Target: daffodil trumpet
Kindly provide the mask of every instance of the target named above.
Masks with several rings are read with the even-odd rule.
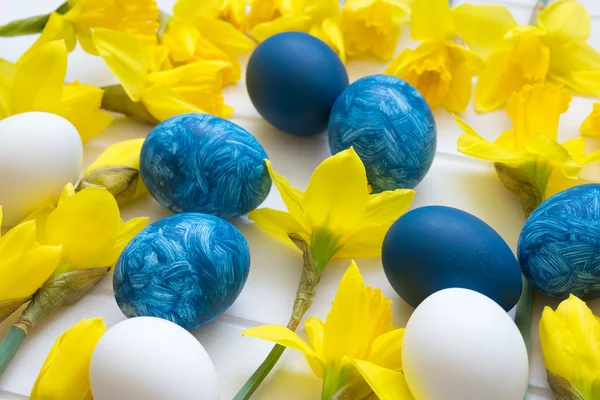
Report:
[[[0,37],[9,37],[22,36],[40,33],[42,32],[49,20],[51,14],[45,14],[12,21],[4,25],[0,26]],[[58,14],[63,15],[69,10],[69,6],[67,2],[63,2],[54,12]]]
[[[269,160],[264,160],[270,175],[283,199],[288,212],[266,208],[253,210],[248,217],[267,232],[302,251],[304,262],[291,317],[286,328],[293,332],[310,306],[320,279],[331,259],[338,259],[380,256],[383,239],[389,227],[396,219],[407,211],[415,194],[414,190],[400,189],[370,195],[364,166],[354,149],[350,148],[327,158],[315,169],[305,192],[293,187],[287,179],[274,171]],[[249,399],[275,365],[285,348],[278,343],[236,396],[235,400]]]

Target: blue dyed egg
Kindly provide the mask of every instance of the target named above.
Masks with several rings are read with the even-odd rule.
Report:
[[[200,212],[228,219],[240,216],[258,207],[270,192],[271,180],[264,162],[267,155],[258,141],[244,129],[229,121],[208,114],[192,113],[175,116],[157,125],[149,134],[142,147],[140,157],[140,170],[142,178],[152,196],[163,206],[176,213],[183,212]]]
[[[114,274],[113,285],[116,300],[123,313],[128,317],[151,316],[169,320],[189,330],[197,328],[210,322],[227,310],[240,294],[249,273],[250,255],[246,241],[238,229],[226,221],[210,215],[197,213],[182,213],[165,218],[150,225],[141,232],[126,246],[117,263]]]
[[[253,52],[247,65],[246,80],[248,92],[251,100],[257,110],[265,120],[282,131],[297,135],[311,135],[320,133],[326,130],[330,113],[334,103],[338,96],[349,83],[346,69],[337,54],[325,43],[311,35],[300,32],[286,32],[272,36],[260,44]]]
[[[428,206],[413,210],[402,216],[391,226],[384,239],[382,250],[382,260],[385,273],[391,285],[404,301],[416,308],[425,298],[438,291],[449,288],[464,288],[480,292],[493,300],[506,310],[512,309],[519,299],[522,288],[522,278],[518,263],[510,248],[497,232],[475,216],[454,208],[442,206]]]
[[[343,91],[337,100],[332,110],[329,122],[329,145],[333,155],[352,146],[364,163],[369,181],[375,193],[402,188],[413,188],[423,179],[432,164],[436,148],[436,125],[429,106],[421,94],[411,85],[396,77],[385,75],[375,75],[365,77],[355,82]]]
[[[518,258],[523,274],[532,285],[543,294],[560,299],[566,299],[571,293],[584,300],[590,300],[600,297],[600,184],[588,184],[570,188],[551,197],[538,206],[527,220],[521,232],[518,247]]]

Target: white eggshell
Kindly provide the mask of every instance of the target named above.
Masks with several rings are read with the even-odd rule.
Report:
[[[524,342],[516,325],[506,312],[492,300],[482,294],[466,289],[453,288],[436,292],[421,303],[414,312],[407,324],[403,341],[402,357],[404,371],[407,383],[416,400],[522,400],[528,386],[528,358]]]
[[[44,112],[29,112],[12,116],[0,121],[0,203],[3,207],[3,226],[13,226],[20,222],[38,207],[57,201],[64,186],[70,182],[75,184],[81,169],[83,150],[82,142],[77,130],[70,122],[61,116]]]
[[[217,376],[213,363],[203,347],[191,333],[169,321],[152,317],[139,317],[126,320],[117,324],[108,330],[98,343],[92,356],[90,368],[90,385],[94,400],[131,400],[135,399],[152,400],[215,400],[219,398]]]

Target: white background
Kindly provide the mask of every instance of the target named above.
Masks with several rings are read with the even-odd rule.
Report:
[[[268,353],[272,344],[255,339],[241,337],[240,332],[245,328],[267,323],[287,323],[299,277],[302,260],[300,253],[267,235],[245,218],[233,221],[248,240],[252,255],[250,275],[242,294],[226,314],[214,322],[194,332],[211,356],[218,372],[222,400],[231,399]],[[524,220],[519,201],[501,185],[490,164],[469,158],[456,152],[456,141],[460,131],[448,113],[438,109],[435,113],[438,128],[438,146],[436,158],[428,175],[417,187],[413,208],[435,204],[451,206],[465,210],[484,220],[501,234],[515,252],[519,233]],[[109,327],[124,318],[113,297],[111,276],[108,276],[81,301],[56,313],[39,324],[32,332],[0,382],[0,399],[22,399],[27,397],[43,362],[55,339],[64,331],[83,318],[103,317]],[[326,134],[314,137],[300,138],[277,131],[260,118],[250,103],[243,80],[225,90],[226,101],[235,108],[232,120],[252,133],[264,147],[278,173],[286,175],[295,186],[305,188],[313,168],[330,155]],[[303,357],[292,351],[287,351],[276,368],[255,395],[255,399],[280,399],[299,400],[320,398],[321,381],[313,376]],[[536,293],[533,322],[530,385],[530,399],[535,400],[552,398],[546,382],[537,329],[542,308],[547,304],[555,308],[558,302]],[[152,127],[119,118],[104,132],[85,145],[84,167],[88,165],[109,145],[118,141],[145,136]],[[117,83],[100,58],[85,54],[79,48],[70,54],[67,81],[77,80],[99,86]],[[412,311],[392,290],[385,277],[379,259],[364,259],[357,262],[367,284],[382,289],[393,301],[394,320],[400,326],[404,326]],[[314,304],[308,313],[324,319],[348,261],[330,263],[322,278]],[[63,0],[0,0],[0,25],[15,19],[53,11]],[[477,116],[471,107],[463,116],[482,136],[492,140],[511,124],[503,111]],[[561,120],[560,139],[565,140],[577,136],[580,124],[591,109],[592,100],[575,97],[569,111]],[[148,196],[122,210],[125,219],[149,215],[152,222],[170,214]],[[30,37],[0,39],[0,57],[14,62],[36,38]],[[520,24],[527,24],[534,4],[534,0],[473,1],[477,4],[506,4]],[[387,64],[371,61],[349,61],[347,66],[351,81],[370,74],[383,72]],[[591,44],[600,49],[600,2],[596,0],[582,0],[594,18]],[[263,206],[285,209],[278,193],[273,189]],[[399,48],[416,45],[408,38],[408,29],[404,28]],[[170,13],[174,0],[158,1],[162,9]],[[0,338],[15,320],[11,319],[0,325]],[[600,301],[589,302],[595,312],[600,313]],[[589,177],[595,168],[587,167],[584,173]]]

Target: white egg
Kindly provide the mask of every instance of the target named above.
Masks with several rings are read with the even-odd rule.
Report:
[[[528,357],[524,342],[518,329],[508,314],[494,301],[472,290],[453,288],[437,292],[426,299],[418,306],[409,320],[404,334],[402,354],[403,366],[407,383],[416,400],[522,400],[528,386]]]
[[[43,112],[29,112],[12,116],[0,121],[0,204],[3,208],[3,226],[14,226],[20,222],[38,207],[57,201],[64,186],[69,182],[76,183],[81,169],[83,150],[82,141],[76,128],[67,119],[54,114]]]
[[[131,400],[135,399],[152,400],[215,400],[219,398],[217,376],[214,366],[208,354],[195,337],[186,330],[169,321],[152,317],[139,317],[123,321],[110,328],[99,341],[93,353],[90,368],[90,385],[94,400]]]

